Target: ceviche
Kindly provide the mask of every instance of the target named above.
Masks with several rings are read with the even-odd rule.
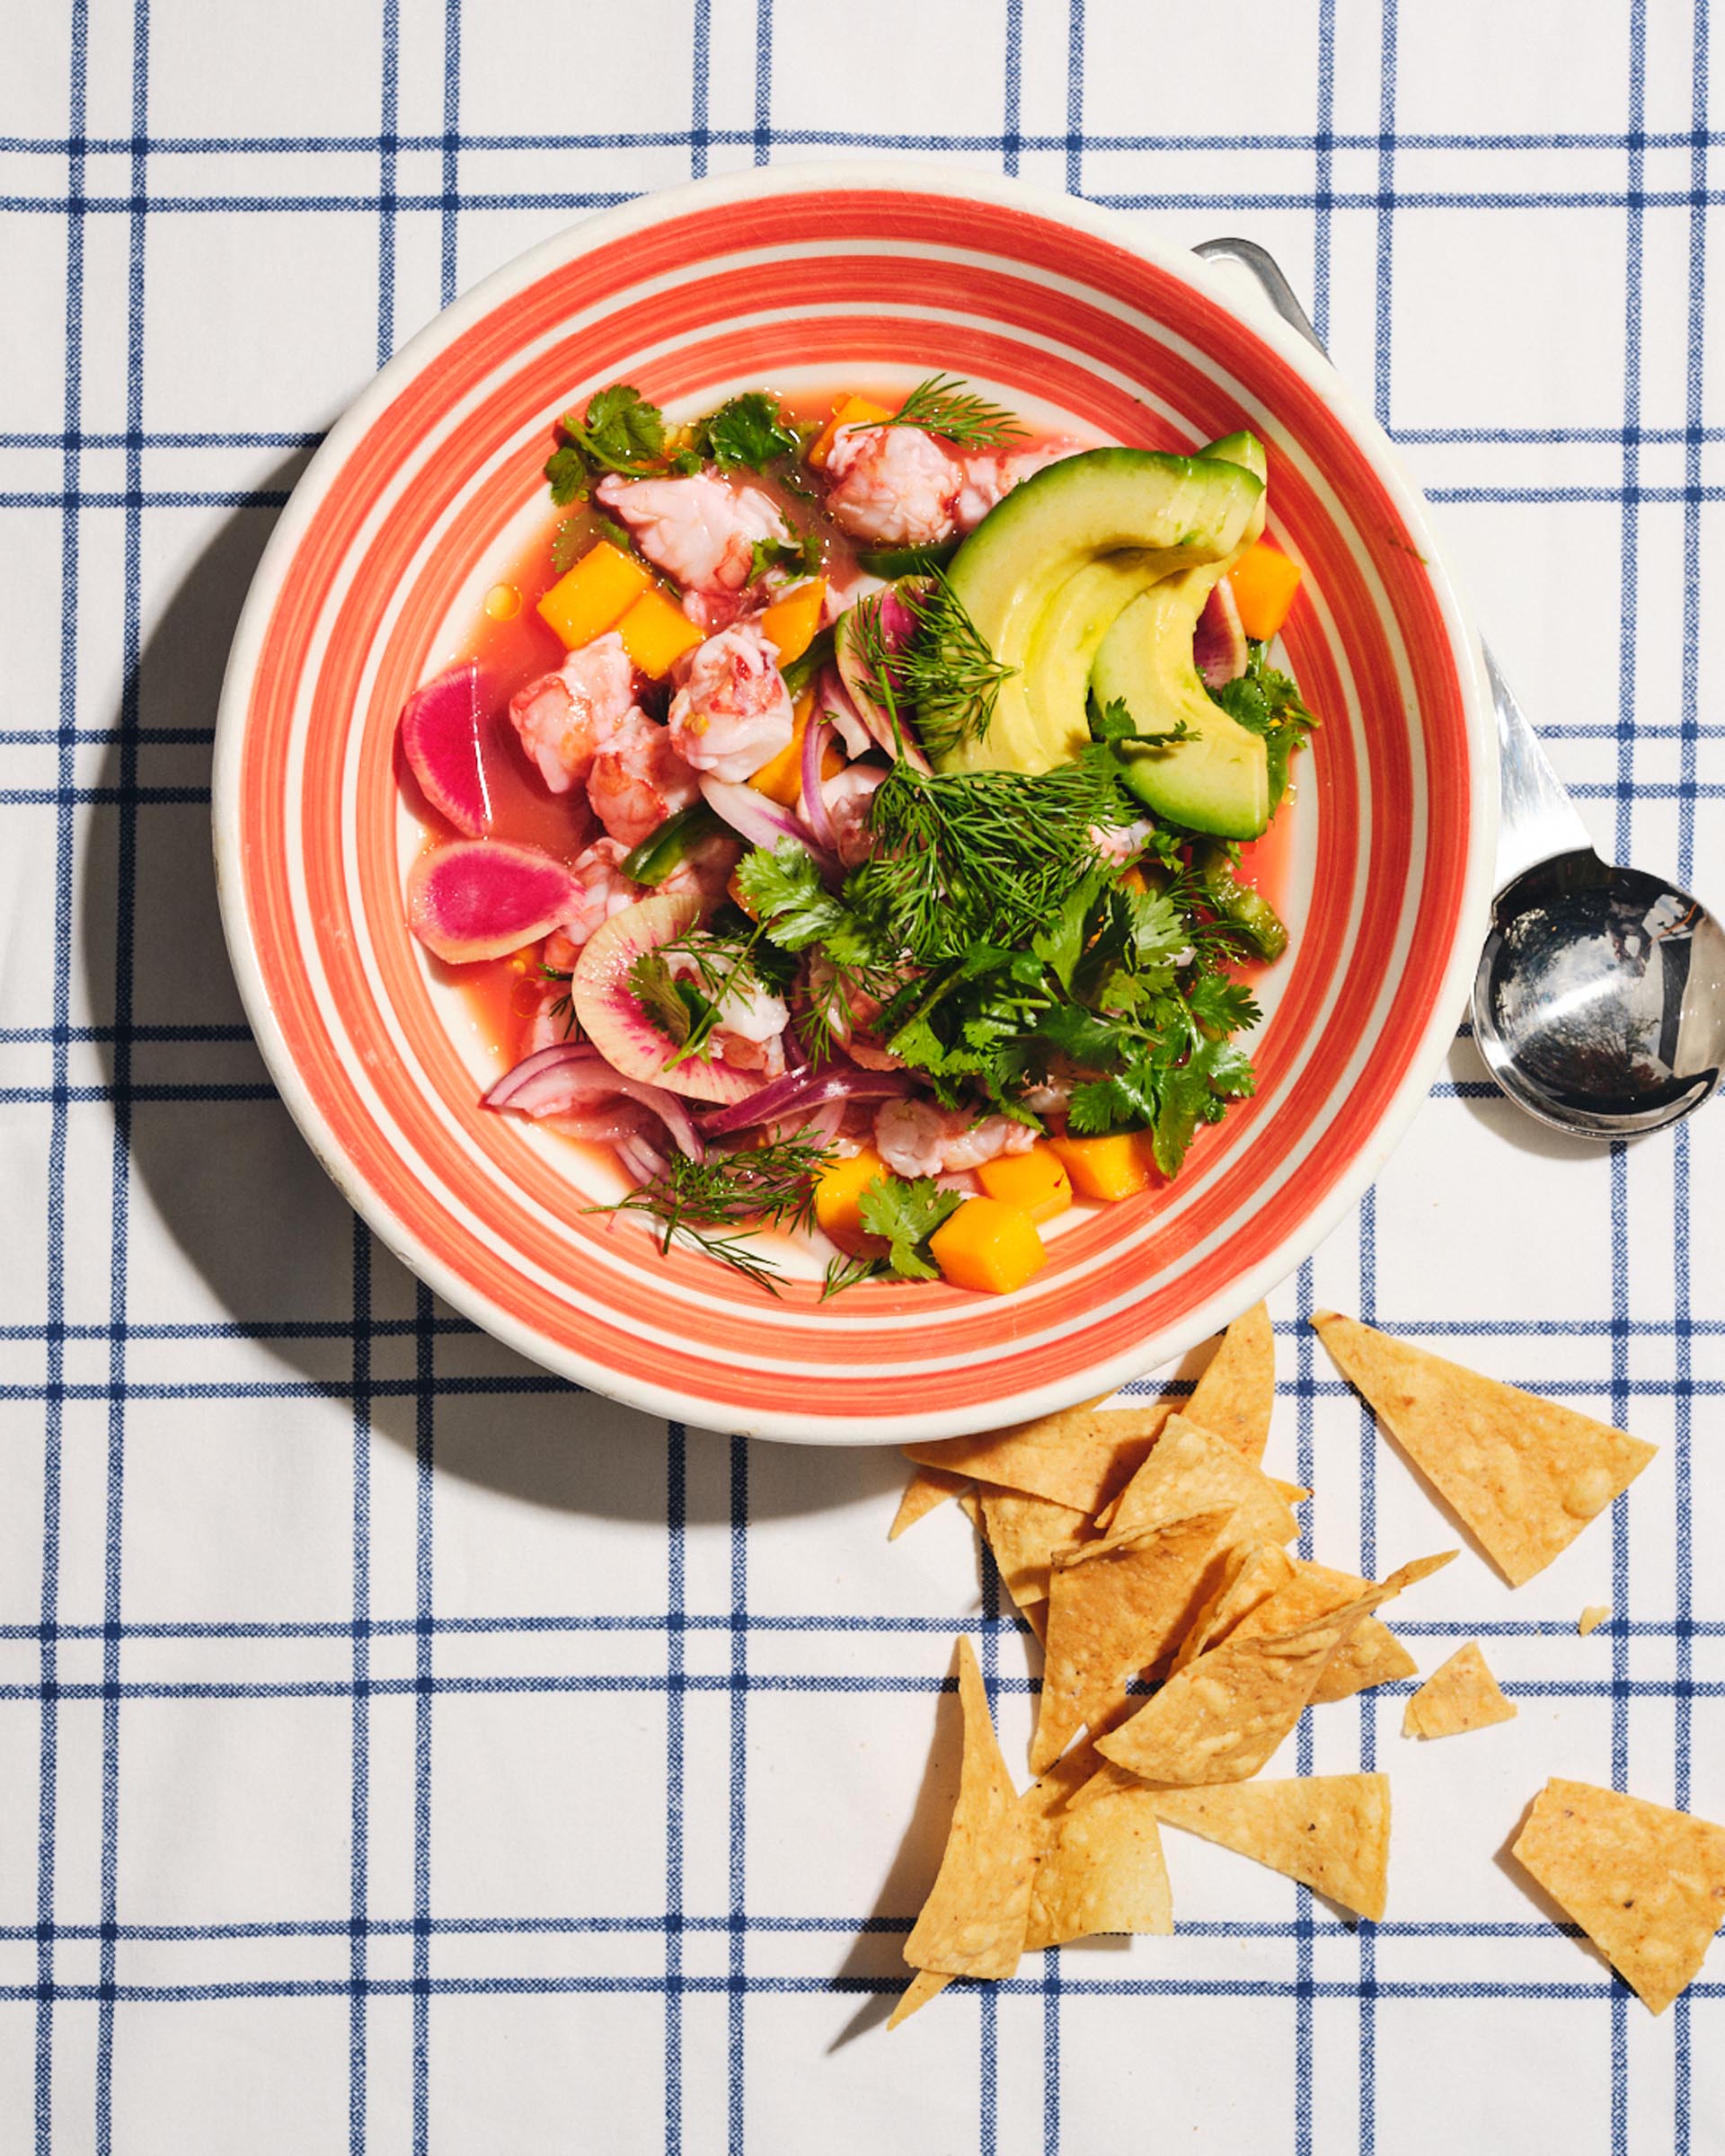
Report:
[[[1007,1292],[1044,1263],[1043,1227],[1075,1202],[1115,1202],[1175,1176],[1197,1132],[1252,1091],[1252,969],[1281,956],[1287,932],[1241,860],[1279,807],[1313,716],[1269,653],[1300,573],[1264,536],[1266,456],[1244,431],[1183,456],[1042,436],[951,376],[933,376],[893,403],[848,393],[818,412],[752,390],[683,425],[620,383],[565,416],[545,472],[560,519],[490,593],[472,657],[416,691],[401,717],[402,782],[428,833],[407,881],[408,922],[427,950],[473,984],[507,1067],[485,1105],[608,1151],[627,1188],[614,1207],[777,1290],[787,1235],[827,1251],[825,1294],[884,1277]]]

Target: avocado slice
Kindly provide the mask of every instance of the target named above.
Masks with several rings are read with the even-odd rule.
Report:
[[[1193,663],[1193,637],[1199,617],[1215,586],[1237,558],[1262,533],[1262,495],[1255,516],[1243,530],[1234,552],[1167,578],[1137,596],[1118,614],[1097,654],[1089,684],[1100,705],[1122,701],[1141,733],[1164,732],[1183,722],[1188,737],[1163,749],[1122,747],[1125,782],[1154,812],[1190,828],[1236,840],[1255,836],[1267,826],[1272,805],[1265,741],[1229,716],[1209,697]],[[1243,431],[1213,444],[1202,453],[1207,459],[1240,463],[1262,479],[1267,468],[1263,446]]]
[[[1018,670],[1003,683],[986,738],[960,744],[941,760],[946,770],[995,768],[1040,773],[1074,758],[1089,742],[1088,697],[1092,663],[1117,616],[1144,588],[1181,571],[1233,556],[1255,515],[1261,518],[1262,482],[1240,462],[1183,457],[1126,448],[1086,451],[1046,467],[1009,492],[962,543],[947,570],[949,584],[996,658]]]

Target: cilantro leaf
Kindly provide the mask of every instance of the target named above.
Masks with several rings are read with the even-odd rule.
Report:
[[[589,470],[581,451],[571,445],[564,445],[554,451],[544,467],[544,475],[549,482],[552,500],[555,506],[563,507],[586,497]]]
[[[826,887],[809,849],[789,837],[771,851],[758,846],[743,859],[736,872],[738,887],[771,941],[783,950],[793,951],[841,938],[850,920],[846,907]]]
[[[821,566],[821,544],[816,534],[792,529],[785,536],[759,539],[753,543],[751,550],[750,582],[754,582],[772,570],[780,570],[797,579],[818,573]]]
[[[1273,813],[1286,791],[1289,761],[1293,751],[1303,745],[1316,719],[1305,703],[1292,677],[1269,664],[1265,642],[1251,642],[1246,670],[1236,679],[1208,688],[1210,697],[1241,725],[1266,738],[1270,807]]]
[[[724,469],[744,467],[759,471],[774,459],[797,454],[801,445],[797,431],[783,420],[777,399],[767,392],[754,391],[733,397],[698,424],[694,438],[706,455]]]
[[[911,1180],[881,1175],[870,1183],[861,1194],[858,1209],[864,1232],[885,1238],[890,1245],[887,1259],[896,1275],[906,1278],[928,1279],[937,1277],[937,1268],[924,1252],[928,1240],[964,1201],[961,1192],[939,1190],[933,1178],[925,1177]]]
[[[665,429],[662,412],[628,384],[615,384],[596,393],[587,405],[584,423],[568,412],[562,420],[562,429],[595,465],[632,476],[657,467],[664,460]]]
[[[1192,738],[1192,730],[1183,719],[1178,719],[1171,728],[1150,733],[1142,731],[1123,699],[1116,698],[1100,706],[1092,695],[1089,711],[1090,731],[1093,741],[1117,743],[1142,747],[1165,747]]]
[[[631,967],[630,985],[652,1025],[677,1047],[682,1047],[688,1042],[695,1016],[682,992],[688,985],[673,976],[661,950],[642,951]]]

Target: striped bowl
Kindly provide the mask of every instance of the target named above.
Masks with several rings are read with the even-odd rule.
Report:
[[[392,362],[332,431],[294,493],[257,575],[230,657],[216,750],[215,836],[228,942],[252,1022],[283,1097],[330,1173],[387,1244],[454,1305],[538,1364],[659,1414],[786,1439],[855,1444],[968,1432],[1097,1395],[1215,1331],[1294,1267],[1360,1192],[1421,1100],[1461,1010],[1482,930],[1495,831],[1495,747],[1468,632],[1420,505],[1376,427],[1296,337],[1237,302],[1208,266],[1078,203],[960,172],[875,164],[759,172],[673,190],[593,218],[499,272],[448,309]],[[397,798],[392,742],[403,698],[465,641],[488,581],[545,515],[541,467],[557,413],[615,378],[682,411],[707,407],[740,385],[912,380],[937,367],[960,374],[1047,420],[1148,447],[1189,447],[1247,424],[1270,446],[1272,532],[1308,572],[1287,643],[1307,701],[1323,718],[1284,817],[1278,886],[1293,930],[1289,955],[1265,977],[1257,1094],[1200,1138],[1177,1183],[1151,1196],[1066,1216],[1044,1271],[1013,1296],[871,1286],[823,1306],[812,1276],[775,1299],[701,1256],[659,1252],[640,1226],[587,1209],[618,1188],[565,1144],[478,1106],[497,1066],[455,992],[437,981],[403,923],[402,874],[420,838]]]

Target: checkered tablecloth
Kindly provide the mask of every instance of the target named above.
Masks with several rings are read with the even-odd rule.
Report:
[[[1397,1821],[1389,1921],[1355,1926],[1278,1876],[1171,1833],[1179,1935],[1050,1952],[997,1990],[957,1987],[889,2039],[880,2028],[957,1780],[951,1637],[970,1628],[1020,1764],[1033,1658],[951,1507],[889,1549],[897,1457],[766,1446],[643,1418],[543,1375],[442,1309],[355,1222],[288,1122],[248,1036],[220,942],[207,826],[212,725],[224,654],[259,550],[318,436],[400,340],[487,270],[590,209],[693,174],[828,154],[925,155],[1074,190],[1175,241],[1242,232],[1271,246],[1433,499],[1484,624],[1603,846],[1725,900],[1720,267],[1707,0],[10,0],[0,11],[0,2149],[201,2156],[374,2152],[1104,2156],[1110,2151],[1692,2152],[1725,2146],[1725,1959],[1658,2022],[1534,1901],[1501,1850],[1552,1772],[1725,1816],[1722,1109],[1633,1148],[1588,1149],[1538,1132],[1499,1102],[1464,1036],[1376,1189],[1274,1299],[1282,1394],[1269,1464],[1317,1488],[1309,1550],[1367,1573],[1455,1538],[1318,1355],[1302,1317],[1329,1303],[1631,1427],[1662,1448],[1625,1502],[1514,1595],[1471,1552],[1395,1613],[1424,1669],[1476,1635],[1521,1711],[1513,1725],[1426,1748],[1401,1739],[1402,1684],[1311,1715],[1279,1771],[1390,1768]]]

